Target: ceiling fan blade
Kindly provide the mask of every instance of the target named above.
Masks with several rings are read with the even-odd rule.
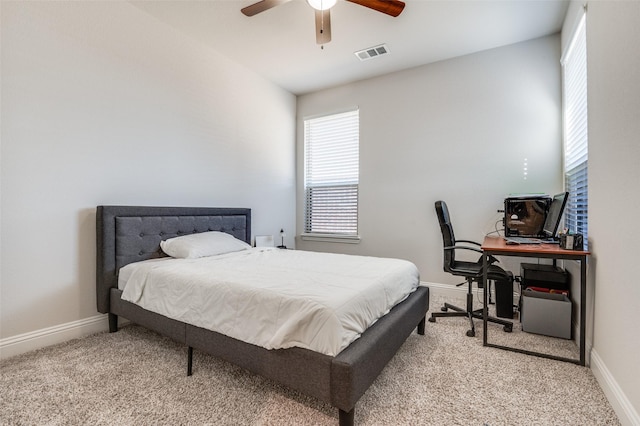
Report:
[[[405,4],[403,1],[395,0],[346,0],[375,10],[386,14],[391,16],[396,17],[404,10]]]
[[[258,2],[243,8],[241,10],[242,13],[250,17],[267,10],[284,3],[291,1],[292,0],[262,0]]]
[[[331,33],[330,10],[328,9],[323,11],[315,10],[316,34],[316,40],[317,44],[325,44],[331,41]]]

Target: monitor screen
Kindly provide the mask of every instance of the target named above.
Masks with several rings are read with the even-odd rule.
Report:
[[[568,191],[554,196],[547,213],[543,228],[543,233],[545,237],[552,238],[556,237],[556,234],[564,211],[568,196]]]
[[[505,236],[539,237],[543,234],[542,230],[551,199],[547,196],[528,196],[526,197],[510,197],[505,199]]]

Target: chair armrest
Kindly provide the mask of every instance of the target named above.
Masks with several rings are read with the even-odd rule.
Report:
[[[462,242],[476,245],[477,246],[481,246],[481,244],[477,242],[469,240],[459,240],[457,238],[455,242],[458,243]]]
[[[444,250],[452,250],[463,249],[473,251],[480,253],[483,253],[483,251],[474,247],[470,247],[458,245],[456,245],[452,246],[444,247]],[[458,240],[455,242],[459,242],[462,240]]]
[[[452,246],[444,247],[444,250],[451,250],[464,249],[480,253],[483,253],[483,250],[472,247],[457,245]],[[494,255],[489,255],[489,257],[487,261],[488,265],[492,265],[494,263],[499,263],[498,259],[493,256]],[[478,263],[482,263],[482,257],[478,258]],[[456,242],[464,242],[464,240],[456,240]]]

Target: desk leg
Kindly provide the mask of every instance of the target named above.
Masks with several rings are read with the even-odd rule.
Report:
[[[586,363],[586,294],[587,268],[587,259],[584,255],[580,260],[581,269],[580,276],[581,274],[580,291],[581,293],[580,300],[580,365],[585,367]]]
[[[487,280],[488,276],[487,272],[488,268],[488,254],[484,252],[482,256],[483,260],[483,274],[482,278],[483,286],[483,346],[487,346],[488,336],[488,332],[487,328],[488,324],[487,317],[488,319],[488,293],[489,289]]]

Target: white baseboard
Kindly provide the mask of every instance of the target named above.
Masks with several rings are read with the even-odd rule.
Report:
[[[467,285],[459,286],[459,287],[451,284],[447,284],[428,282],[421,282],[421,285],[424,286],[429,287],[431,296],[437,296],[459,298],[465,298],[467,290]],[[474,287],[474,295],[478,294],[477,293],[478,289]]]
[[[38,349],[55,344],[61,343],[95,333],[108,330],[108,320],[106,314],[101,314],[92,317],[31,332],[3,339],[0,340],[0,359],[5,359],[19,354]]]
[[[591,350],[591,369],[599,384],[608,400],[611,404],[619,419],[622,425],[636,426],[640,426],[640,416],[629,400],[621,389],[612,375],[598,354],[596,350]]]
[[[458,286],[450,284],[435,283],[429,282],[421,282],[421,285],[429,287],[431,296],[448,297],[465,300],[468,289],[466,282],[463,286]],[[476,303],[482,304],[484,293],[484,289],[479,289],[474,285],[473,292]],[[513,299],[515,304],[517,304],[520,296],[514,292]]]

